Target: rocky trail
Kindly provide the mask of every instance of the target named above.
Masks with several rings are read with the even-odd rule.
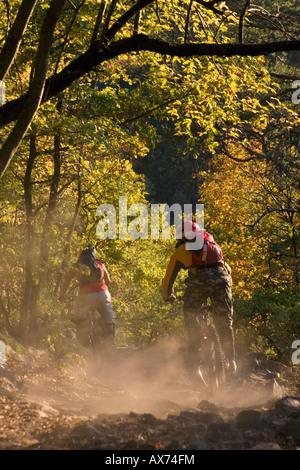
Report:
[[[168,348],[164,344],[151,349],[140,351],[117,349],[109,360],[89,355],[81,363],[73,359],[59,366],[47,352],[31,349],[24,355],[18,354],[7,346],[7,363],[0,367],[0,450],[104,450],[108,451],[153,450],[179,451],[218,450],[300,450],[300,386],[293,371],[282,364],[268,360],[258,354],[249,353],[238,357],[238,372],[228,380],[227,388],[214,394],[208,394],[196,377],[189,376],[184,369],[177,345]]]

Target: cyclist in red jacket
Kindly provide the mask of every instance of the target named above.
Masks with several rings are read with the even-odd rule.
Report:
[[[77,339],[84,345],[87,341],[85,323],[87,317],[90,312],[95,310],[99,312],[105,324],[107,339],[110,343],[114,343],[115,327],[115,317],[113,309],[111,296],[108,287],[111,282],[109,274],[104,264],[100,261],[96,259],[96,251],[94,247],[90,247],[81,252],[78,260],[69,271],[61,288],[60,298],[63,299],[72,280],[76,278],[79,284],[79,294],[74,302],[74,306],[75,320],[77,328]]]

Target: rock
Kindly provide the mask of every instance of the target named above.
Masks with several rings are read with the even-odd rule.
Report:
[[[222,422],[218,422],[220,423],[212,423],[208,425],[206,435],[205,433],[205,438],[206,440],[217,441],[221,439],[226,435],[227,438],[230,433],[231,433],[232,429],[232,427],[230,423]]]
[[[145,413],[141,415],[140,416],[140,420],[147,425],[147,424],[151,425],[155,424],[159,424],[160,422],[161,421],[152,414],[150,413]]]
[[[281,363],[277,361],[266,359],[265,358],[260,362],[260,367],[265,370],[270,372],[275,373],[279,376],[282,375],[286,375],[290,376],[292,372],[292,368]]]
[[[3,378],[7,379],[8,380],[12,383],[16,383],[16,379],[13,373],[5,368],[5,367],[0,366],[0,379]]]
[[[188,450],[208,450],[208,449],[207,445],[205,441],[200,439],[197,435],[194,440],[192,440],[190,444],[185,448]]]
[[[202,412],[198,411],[200,412],[195,413],[195,418],[197,422],[202,422],[206,424],[219,422],[223,422],[223,420],[218,413]]]
[[[24,364],[33,365],[35,364],[34,359],[29,356],[24,354],[20,354],[15,351],[8,345],[6,345],[6,355],[10,358],[17,362],[26,363]]]
[[[88,422],[84,422],[75,426],[72,433],[82,435],[83,438],[105,437],[105,434],[99,431],[93,426],[89,423]]]
[[[180,444],[178,440],[175,439],[171,441],[169,445],[166,446],[166,450],[182,450],[184,449]]]
[[[294,396],[288,396],[283,398],[276,403],[276,408],[278,412],[288,416],[300,416],[300,395],[296,395]]]
[[[274,398],[278,399],[283,397],[287,392],[286,386],[286,382],[280,379],[275,375],[267,371],[261,371],[254,373],[250,374],[248,380],[248,384],[249,390],[253,390],[257,392],[259,391],[264,395],[269,397],[269,399]]]
[[[238,414],[236,418],[237,426],[240,427],[256,427],[258,426],[260,422],[261,414],[259,411],[251,410],[243,410]]]
[[[217,413],[219,412],[219,408],[213,403],[210,402],[206,400],[202,400],[197,406],[197,409],[202,410],[208,412],[213,412]]]
[[[3,386],[10,387],[14,387],[14,383],[9,380],[8,378],[4,377],[0,377],[0,382]]]
[[[300,444],[300,421],[297,420],[292,418],[288,418],[284,423],[279,426],[278,425],[277,434],[280,436],[284,438],[289,438],[291,435],[297,443],[298,440]]]
[[[250,450],[282,450],[282,449],[277,443],[271,442],[262,442],[250,448]]]
[[[189,422],[194,422],[196,421],[195,412],[187,411],[183,411],[179,414],[179,418],[183,418],[185,420]]]
[[[13,397],[13,393],[5,388],[0,386],[0,396],[9,397]]]
[[[4,367],[0,366],[0,384],[3,388],[7,389],[8,392],[12,392],[12,391],[16,392],[20,390],[22,386],[22,383],[18,381],[13,373],[9,370],[8,370]]]
[[[51,415],[55,415],[57,416],[61,413],[58,410],[49,405],[45,404],[43,404],[41,408],[41,412],[46,414],[47,416]]]
[[[173,432],[171,436],[173,441],[174,440],[180,440],[178,441],[194,439],[194,435],[195,436],[203,435],[207,429],[205,424],[201,423],[197,423],[199,424],[188,426],[183,426]]]
[[[211,450],[291,450],[300,446],[300,393],[292,396],[292,387],[283,395],[287,383],[279,376],[284,368],[276,363],[266,363],[262,354],[245,355],[239,362],[244,365],[243,374],[230,377],[226,389],[210,394],[188,379],[186,384],[180,375],[160,390],[155,389],[155,398],[153,398],[152,381],[148,391],[147,381],[142,389],[142,399],[136,397],[128,386],[127,368],[124,385],[116,371],[116,384],[111,370],[107,379],[102,369],[98,371],[93,363],[92,370],[81,366],[77,375],[77,366],[68,370],[56,369],[52,360],[42,354],[38,356],[34,367],[21,356],[15,353],[15,360],[9,359],[9,368],[0,368],[0,449],[7,449],[69,449],[138,450],[163,449],[184,451]],[[10,395],[19,375],[28,385],[28,390],[23,388],[14,396]],[[140,373],[133,376],[135,380],[140,380]],[[5,395],[1,397],[1,386]],[[131,365],[130,373],[135,368]],[[136,393],[135,382],[133,386]]]
[[[264,359],[264,353],[250,352],[248,353],[241,354],[236,356],[236,361],[239,372],[245,372],[248,374],[250,369],[251,370],[256,370],[259,366],[260,362]]]
[[[274,380],[272,386],[272,396],[275,398],[280,398],[284,396],[287,392],[286,383],[283,381],[279,382],[279,380]]]

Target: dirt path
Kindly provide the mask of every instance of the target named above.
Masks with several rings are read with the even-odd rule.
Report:
[[[25,357],[11,351],[5,367],[0,367],[0,449],[72,449],[134,450],[145,449],[186,451],[191,450],[230,449],[236,450],[257,449],[298,449],[300,445],[300,388],[291,375],[291,371],[282,365],[252,354],[239,357],[239,373],[228,381],[227,389],[213,395],[207,393],[196,378],[188,375],[184,369],[177,345],[162,345],[146,351],[118,350],[109,361],[89,356],[81,363],[73,361],[59,367],[46,352],[32,350]]]

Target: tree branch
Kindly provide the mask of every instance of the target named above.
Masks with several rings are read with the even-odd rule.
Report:
[[[54,30],[61,13],[66,0],[52,0],[41,28],[39,45],[36,57],[36,62],[34,76],[28,93],[24,102],[17,115],[18,121],[5,142],[0,152],[0,179],[3,176],[20,143],[25,135],[39,107],[42,100],[45,87],[45,78],[47,73],[50,50],[52,45]]]
[[[243,43],[243,33],[244,19],[245,17],[250,4],[250,0],[246,0],[245,4],[240,17],[239,24],[239,43]]]
[[[186,19],[185,30],[184,39],[184,43],[188,42],[187,41],[188,31],[189,22],[190,20],[191,9],[192,11],[193,0],[190,0],[190,3],[188,7]]]
[[[94,44],[97,40],[100,29],[106,9],[107,3],[103,0],[102,0],[98,13],[94,28],[91,41],[91,44]]]
[[[173,102],[177,101],[178,99],[182,99],[187,97],[188,96],[193,94],[193,91],[189,91],[183,95],[167,100],[160,104],[152,108],[150,108],[146,110],[138,115],[129,118],[124,121],[120,122],[119,125],[122,126],[129,124],[145,117],[149,117],[151,114],[160,109],[162,109]]]
[[[209,56],[222,57],[245,56],[259,56],[283,51],[300,50],[300,41],[282,41],[254,44],[224,44],[204,43],[172,44],[158,39],[150,38],[142,33],[129,38],[121,39],[110,44],[102,50],[98,50],[97,43],[90,46],[89,49],[73,61],[58,74],[47,79],[46,86],[47,94],[44,93],[41,102],[47,101],[66,89],[74,82],[89,72],[102,63],[110,60],[122,54],[128,54],[132,52],[149,51],[164,55],[183,57]],[[0,108],[0,128],[18,119],[20,113],[28,98],[28,93],[19,98],[7,103]]]
[[[203,6],[207,9],[212,11],[216,14],[221,15],[223,15],[223,12],[215,7],[216,3],[217,4],[222,2],[219,0],[203,1],[205,0],[193,0],[197,3]]]
[[[124,13],[108,30],[105,36],[106,41],[109,41],[113,39],[116,35],[122,28],[130,19],[135,17],[138,13],[149,5],[155,2],[155,0],[139,0],[136,4]],[[100,49],[102,45],[102,41],[100,39],[98,46],[99,50]]]
[[[98,42],[98,47],[103,45],[102,44],[107,40],[106,36],[109,29],[109,24],[114,11],[116,6],[117,0],[112,0],[112,1],[108,9],[107,15],[104,22],[103,28],[101,34],[101,36]]]
[[[254,228],[263,218],[271,213],[275,213],[273,212],[280,213],[299,213],[299,210],[290,208],[286,209],[270,209],[264,212],[253,224],[249,225],[248,225],[251,229],[255,229]]]
[[[8,73],[20,46],[22,38],[27,26],[32,13],[37,2],[37,0],[23,0],[13,25],[9,32],[6,40],[2,49],[0,56],[0,80],[4,80],[7,74]]]

